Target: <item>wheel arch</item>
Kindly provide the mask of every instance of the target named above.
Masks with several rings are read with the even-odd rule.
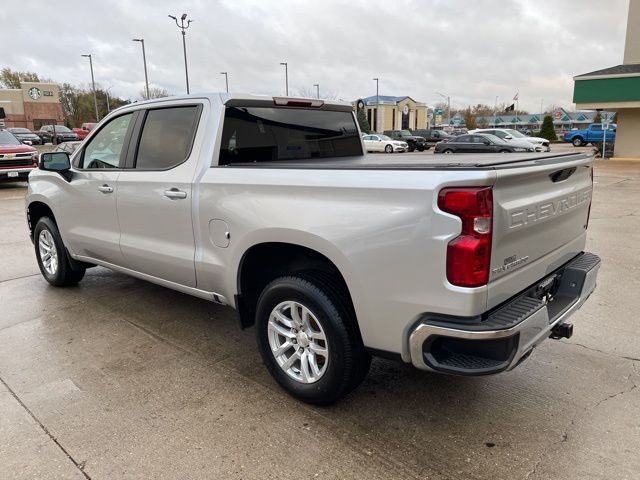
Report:
[[[344,259],[339,259],[322,249],[315,248],[307,244],[271,240],[256,243],[245,249],[238,263],[236,274],[236,285],[235,306],[239,314],[241,328],[247,328],[255,323],[255,309],[258,298],[264,287],[276,277],[311,271],[319,272],[331,279],[338,288],[342,290],[349,302],[348,308],[352,309],[353,315],[357,318],[354,299],[354,285],[348,282],[352,276],[345,272]]]
[[[33,233],[36,225],[39,219],[46,216],[50,217],[57,225],[57,221],[53,210],[50,205],[45,202],[38,199],[39,200],[32,200],[27,206],[26,210],[27,216],[27,220],[30,236],[33,240]]]

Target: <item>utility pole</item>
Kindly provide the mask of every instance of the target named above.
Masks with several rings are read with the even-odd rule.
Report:
[[[225,80],[226,90],[227,94],[229,92],[228,79],[228,72],[224,71],[226,72],[220,72],[220,74],[225,76]]]
[[[86,57],[89,58],[91,74],[92,83],[92,87],[94,100],[95,113],[96,117],[96,121],[100,120],[98,111],[97,100],[95,85],[94,74],[92,63],[92,55],[90,54],[83,54],[82,57]]]
[[[112,86],[111,86],[105,90],[106,99],[107,113],[111,112],[110,111],[109,93],[109,90],[114,87]]]
[[[280,65],[283,65],[285,68],[285,78],[286,94],[287,98],[289,96],[288,83],[288,63],[286,62],[281,62]]]
[[[496,125],[497,109],[498,98],[500,97],[496,96],[495,98],[494,109],[494,117],[493,126],[495,129]]]
[[[134,42],[140,42],[142,47],[143,61],[145,78],[146,98],[148,101],[150,96],[149,90],[149,86],[147,70],[146,57],[144,41],[143,37],[139,39],[133,39]]]
[[[320,97],[319,84],[314,84],[315,88],[316,86],[317,92],[317,99],[320,99]]]
[[[378,79],[377,77],[372,79],[376,82],[376,106],[374,119],[375,125],[374,131],[377,132],[378,130],[378,123],[379,103],[379,78]]]
[[[451,128],[451,117],[450,100],[450,96],[437,92],[435,92],[435,93],[443,98],[447,103],[447,110],[448,126],[450,130]]]
[[[176,24],[180,29],[182,34],[183,48],[185,69],[186,85],[187,94],[191,93],[190,92],[189,86],[188,67],[187,63],[186,42],[186,34],[185,32],[193,21],[191,20],[187,20],[187,13],[183,13],[180,19],[180,23],[178,23],[178,19],[174,16],[170,15],[167,15],[174,20]],[[186,24],[184,23],[186,19]]]

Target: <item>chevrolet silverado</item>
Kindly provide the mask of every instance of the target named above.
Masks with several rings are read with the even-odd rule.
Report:
[[[241,328],[255,326],[258,348],[269,372],[286,391],[305,402],[330,404],[354,389],[367,376],[372,354],[394,358],[424,370],[457,375],[495,374],[517,367],[546,337],[570,338],[573,327],[567,321],[594,290],[600,259],[584,250],[591,203],[593,158],[585,154],[473,154],[427,160],[407,154],[366,156],[352,106],[342,102],[243,95],[213,94],[158,99],[127,105],[109,114],[70,157],[66,152],[42,153],[39,168],[30,175],[26,206],[28,223],[42,277],[54,287],[79,283],[88,268],[98,265],[236,309]]]

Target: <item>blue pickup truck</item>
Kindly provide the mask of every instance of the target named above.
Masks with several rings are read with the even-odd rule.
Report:
[[[603,124],[599,123],[595,123],[588,126],[587,130],[573,130],[569,131],[564,134],[564,141],[572,143],[573,145],[577,147],[585,145],[589,143],[599,143],[603,141]],[[606,141],[609,142],[614,142],[616,137],[617,124],[607,124]]]

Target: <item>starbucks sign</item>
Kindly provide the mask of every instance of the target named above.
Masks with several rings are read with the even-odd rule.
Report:
[[[42,93],[40,89],[36,87],[33,87],[29,89],[28,92],[29,97],[33,99],[33,100],[37,100],[42,97]]]

